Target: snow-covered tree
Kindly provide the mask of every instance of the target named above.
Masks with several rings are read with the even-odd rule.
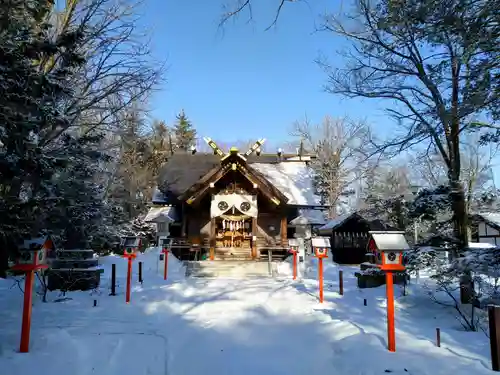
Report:
[[[31,1],[9,0],[0,8],[0,59],[2,66],[0,71],[0,115],[2,119],[0,127],[0,208],[4,213],[0,219],[0,276],[7,266],[7,249],[13,249],[20,238],[38,230],[36,214],[46,202],[36,199],[40,191],[51,189],[50,181],[55,171],[66,166],[68,160],[64,157],[55,157],[45,154],[41,140],[47,132],[66,124],[69,120],[65,112],[65,106],[74,93],[71,82],[75,70],[85,62],[77,52],[85,36],[84,30],[69,28],[55,38],[50,34],[51,26],[46,20],[46,15],[51,9],[51,3],[46,1]],[[54,67],[48,72],[40,68],[40,62],[57,57]]]
[[[326,116],[321,123],[315,125],[306,120],[302,122],[296,122],[291,134],[302,140],[304,147],[314,153],[316,158],[311,165],[315,173],[314,185],[317,193],[322,199],[322,204],[330,205],[329,216],[334,217],[349,209],[348,197],[354,195],[355,191],[354,182],[362,177],[368,170],[367,156],[371,137],[370,129],[366,124],[351,121],[347,119],[336,119]]]

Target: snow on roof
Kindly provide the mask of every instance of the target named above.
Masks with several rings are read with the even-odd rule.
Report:
[[[318,225],[325,224],[325,216],[323,210],[307,209],[299,209],[298,216],[289,223],[292,225]]]
[[[489,222],[493,224],[493,225],[500,226],[500,213],[495,213],[488,212],[484,213],[481,213],[477,215],[481,217],[484,219],[484,220]]]
[[[172,206],[164,206],[160,207],[151,207],[143,221],[148,222],[155,222],[176,221],[177,219],[177,214],[175,208]]]
[[[285,195],[289,200],[288,205],[313,206],[320,205],[320,197],[315,194],[313,184],[313,172],[311,168],[303,162],[284,162],[276,164],[256,163],[252,163],[251,167],[264,175],[266,179]]]
[[[343,223],[353,215],[354,214],[351,213],[347,214],[341,215],[327,222],[326,224],[319,228],[319,231],[327,231],[335,229],[337,227]]]
[[[496,248],[496,246],[492,244],[488,243],[480,243],[469,242],[468,244],[468,248],[475,249],[489,249]]]
[[[404,236],[404,232],[398,233],[392,233],[388,232],[384,233],[380,232],[381,233],[374,233],[370,232],[373,239],[374,240],[378,250],[386,251],[395,250],[405,251],[409,250],[409,246]]]

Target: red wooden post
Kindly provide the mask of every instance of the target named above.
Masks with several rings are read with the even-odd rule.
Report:
[[[31,270],[26,273],[25,278],[24,299],[21,334],[20,351],[22,353],[28,353],[29,349],[30,335],[31,315],[32,311],[32,295],[34,276],[34,272],[35,271]]]
[[[131,283],[132,265],[132,259],[130,256],[127,261],[128,261],[127,273],[127,277],[126,296],[126,303],[129,303],[130,301],[131,287]]]
[[[318,269],[319,289],[319,299],[320,303],[323,303],[324,299],[323,292],[323,259],[324,258],[320,257],[318,259]]]
[[[388,342],[388,350],[392,352],[396,352],[395,333],[395,322],[394,299],[393,274],[391,271],[386,271],[386,286],[387,308],[387,320]]]
[[[297,252],[293,252],[293,279],[296,280],[297,276]]]
[[[167,280],[168,272],[168,251],[166,250],[164,250],[164,280]]]
[[[29,352],[30,331],[32,308],[32,295],[34,279],[34,274],[37,270],[46,269],[49,267],[45,264],[39,264],[38,261],[46,255],[40,256],[40,251],[46,252],[45,248],[41,250],[36,251],[31,255],[33,262],[32,264],[26,263],[19,263],[13,266],[12,270],[21,271],[25,273],[25,279],[24,296],[23,309],[21,333],[20,352],[25,353]]]

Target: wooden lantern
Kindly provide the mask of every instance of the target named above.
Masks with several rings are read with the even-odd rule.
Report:
[[[12,270],[23,271],[36,271],[36,270],[48,268],[47,263],[47,259],[48,251],[52,249],[44,244],[46,243],[39,243],[34,240],[25,247],[20,249],[18,257],[16,259],[16,264],[12,268]]]
[[[299,252],[299,243],[298,239],[292,238],[290,239],[288,239],[289,251],[291,254],[295,253],[295,254]]]
[[[134,259],[137,257],[137,253],[141,245],[141,241],[140,237],[125,237],[121,239],[121,244],[124,248],[124,250],[123,257],[127,258]]]
[[[47,261],[47,253],[49,250],[53,250],[53,243],[44,239],[33,240],[25,241],[24,245],[20,250],[19,255],[16,260],[16,264],[10,269],[17,271],[25,272],[25,277],[24,298],[22,320],[20,351],[22,353],[27,353],[29,350],[32,304],[32,298],[34,279],[34,273],[40,270],[48,268]]]
[[[369,244],[369,249],[376,252],[381,255],[379,258],[381,262],[379,266],[381,270],[388,271],[401,271],[405,270],[405,266],[403,264],[403,253],[409,249],[408,244],[404,236],[405,232],[401,231],[370,231],[371,238]]]
[[[316,257],[320,258],[324,258],[328,257],[328,251],[330,248],[330,242],[329,238],[325,237],[313,237],[312,240],[312,246],[314,250]]]

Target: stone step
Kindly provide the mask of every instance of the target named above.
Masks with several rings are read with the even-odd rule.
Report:
[[[186,276],[193,277],[227,277],[236,278],[259,277],[270,277],[269,266],[270,265],[266,262],[242,261],[232,260],[230,261],[213,261],[187,262],[186,271]],[[271,264],[271,270],[276,267]]]

